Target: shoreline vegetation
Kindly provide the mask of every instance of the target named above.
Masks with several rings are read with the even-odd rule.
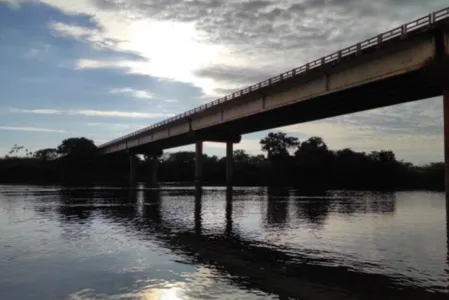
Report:
[[[301,141],[282,132],[272,132],[260,140],[261,149],[265,155],[251,155],[243,150],[234,150],[234,186],[290,186],[305,190],[328,189],[381,190],[444,190],[444,182],[445,170],[443,161],[420,166],[407,162],[397,160],[395,154],[388,150],[373,151],[369,153],[354,151],[348,148],[331,151],[321,137],[314,137]],[[73,184],[116,184],[126,186],[128,182],[129,170],[129,156],[125,153],[118,153],[102,156],[93,142],[85,138],[71,138],[63,140],[56,148],[41,149],[33,153],[22,146],[14,145],[6,156],[0,159],[0,183]],[[194,179],[195,153],[190,151],[168,152],[159,157],[158,182],[166,182],[192,183]],[[226,158],[203,154],[203,167],[204,185],[224,185],[226,169]],[[152,158],[144,156],[136,158],[136,180],[144,182],[149,181]]]

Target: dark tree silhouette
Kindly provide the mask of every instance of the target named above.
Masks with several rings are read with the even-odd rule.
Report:
[[[444,190],[445,163],[434,163],[422,166],[416,166],[408,162],[398,161],[392,151],[382,150],[369,153],[357,152],[347,148],[339,150],[330,150],[321,137],[312,137],[300,143],[298,139],[281,132],[270,133],[260,141],[261,148],[267,155],[251,155],[243,150],[234,150],[234,184],[242,185],[294,186],[305,192],[329,189],[365,189],[376,190],[421,189]],[[0,182],[32,182],[47,183],[51,182],[85,184],[103,183],[128,184],[129,166],[129,157],[127,153],[121,152],[108,155],[98,155],[97,146],[90,140],[82,137],[65,139],[56,149],[48,148],[36,151],[32,157],[23,155],[24,146],[14,145],[8,156],[0,160]],[[158,180],[162,182],[166,181],[191,183],[194,179],[195,153],[186,151],[172,153],[165,153],[159,158]],[[226,169],[226,159],[203,154],[203,175],[207,184],[224,184]],[[135,161],[137,168],[137,180],[149,181],[151,162],[136,157]],[[291,150],[295,150],[294,155],[290,155]]]
[[[299,145],[299,140],[295,137],[291,137],[286,135],[286,133],[280,132],[274,133],[269,133],[267,137],[263,138],[260,142],[262,151],[267,152],[267,156],[269,160],[285,157],[289,157],[289,150],[293,149]]]
[[[59,155],[57,149],[53,148],[45,148],[47,149],[42,149],[35,152],[34,151],[33,157],[38,159],[40,160],[47,161],[56,159],[58,156]]]
[[[82,137],[80,138],[71,138],[63,140],[61,144],[57,148],[58,153],[62,155],[77,156],[82,157],[95,156],[98,150],[93,141]]]

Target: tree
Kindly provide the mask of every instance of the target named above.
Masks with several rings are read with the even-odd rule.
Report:
[[[250,156],[245,152],[247,151],[241,150],[234,150],[233,154],[233,158],[234,162],[238,164],[239,163],[248,163]]]
[[[93,141],[82,137],[80,138],[71,138],[63,140],[61,144],[57,147],[57,151],[60,155],[64,155],[80,157],[84,157],[95,156],[97,153],[97,148]]]
[[[330,179],[329,177],[329,173],[333,157],[333,153],[329,151],[327,146],[321,137],[313,136],[299,145],[297,150],[295,153],[295,163],[296,169],[294,173],[297,181],[296,185],[303,185],[309,187],[320,188],[327,185]]]
[[[53,160],[57,158],[58,157],[58,153],[57,149],[53,148],[44,148],[46,149],[42,149],[35,152],[33,156],[38,159],[46,161]]]
[[[298,150],[295,152],[295,156],[297,156],[303,154],[309,154],[324,153],[328,151],[328,148],[326,144],[321,137],[318,137],[314,136],[303,142],[298,146]]]
[[[267,152],[267,156],[270,161],[274,158],[289,157],[289,150],[294,148],[298,146],[299,142],[297,138],[293,137],[287,136],[287,134],[282,132],[270,132],[267,136],[260,141],[262,151]]]

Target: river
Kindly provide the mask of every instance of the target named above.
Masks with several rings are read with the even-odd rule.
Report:
[[[448,228],[444,192],[379,192],[333,191],[306,193],[292,189],[252,188],[235,188],[231,191],[222,188],[206,187],[201,194],[188,187],[162,186],[159,190],[142,187],[135,191],[110,187],[82,188],[51,186],[0,185],[0,299],[170,299],[444,299],[448,296],[449,276]]]

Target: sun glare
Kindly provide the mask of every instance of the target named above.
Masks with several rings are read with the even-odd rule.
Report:
[[[161,289],[150,289],[147,291],[143,292],[142,299],[145,300],[180,300],[182,299],[179,295],[181,291],[182,290],[178,287],[171,287],[173,288]]]
[[[193,23],[183,23],[140,20],[130,24],[130,31],[127,46],[131,49],[133,49],[149,60],[146,66],[152,74],[168,78],[177,79],[181,78],[186,81],[191,81],[195,69],[211,62],[217,56],[219,51],[216,46],[203,44],[198,40],[198,36]]]

